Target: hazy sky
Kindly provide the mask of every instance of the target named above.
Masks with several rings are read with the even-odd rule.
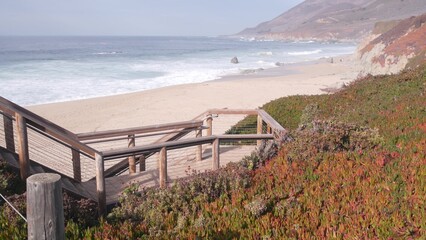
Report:
[[[0,35],[182,35],[188,35],[211,36],[231,34],[238,32],[246,27],[251,27],[275,17],[292,7],[304,1],[302,0],[0,0]]]

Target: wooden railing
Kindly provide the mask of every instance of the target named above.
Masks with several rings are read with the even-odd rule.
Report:
[[[3,124],[6,141],[6,147],[10,152],[15,152],[14,125],[16,126],[16,136],[18,141],[17,152],[19,156],[20,174],[22,179],[26,179],[30,175],[29,168],[30,164],[29,149],[28,129],[31,129],[40,134],[41,137],[52,139],[61,144],[67,147],[69,147],[72,152],[72,156],[74,176],[74,180],[81,181],[80,154],[83,154],[95,160],[95,155],[99,153],[98,151],[81,142],[80,141],[75,134],[35,114],[4,98],[0,97],[0,109],[3,115]]]
[[[81,182],[80,154],[82,154],[94,160],[96,179],[97,200],[99,205],[99,210],[103,215],[106,211],[106,196],[105,177],[128,167],[130,173],[135,173],[136,155],[141,157],[139,162],[142,171],[145,157],[151,156],[155,153],[159,153],[158,161],[159,181],[161,187],[165,187],[167,183],[167,151],[190,147],[196,147],[196,161],[202,161],[202,146],[206,144],[212,145],[212,170],[220,168],[220,145],[221,141],[234,142],[245,140],[257,140],[259,145],[262,140],[278,139],[286,130],[263,110],[247,110],[213,109],[207,111],[190,121],[116,130],[87,133],[75,134],[13,103],[0,96],[0,110],[3,115],[3,124],[6,148],[14,153],[17,146],[21,176],[25,180],[29,175],[29,169],[30,159],[28,150],[30,144],[27,132],[28,128],[45,137],[54,140],[70,149],[73,163],[74,181]],[[243,134],[233,135],[213,134],[214,120],[215,115],[252,115],[257,116],[257,134]],[[91,147],[90,144],[108,141],[113,141],[127,139],[128,143],[127,147],[101,151]],[[145,136],[143,135],[163,134],[164,136],[154,143],[139,146],[135,145],[136,138]],[[120,160],[116,165],[105,171],[105,161]],[[195,138],[181,139],[189,132],[196,132]],[[14,134],[14,126],[16,126],[16,135],[19,145],[15,146]],[[262,129],[264,122],[267,126],[267,130]],[[203,130],[206,130],[206,136],[202,135]]]

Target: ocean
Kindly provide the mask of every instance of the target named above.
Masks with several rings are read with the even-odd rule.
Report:
[[[257,41],[253,39],[236,39],[216,37],[0,37],[0,95],[21,105],[30,105],[65,101],[126,93],[180,84],[193,83],[219,79],[225,76],[239,74],[250,74],[265,69],[277,67],[277,63],[284,64],[302,62],[345,54],[350,54],[355,51],[356,45],[349,43],[323,43],[311,41],[288,42],[278,41]],[[239,64],[231,64],[232,57],[238,57]]]

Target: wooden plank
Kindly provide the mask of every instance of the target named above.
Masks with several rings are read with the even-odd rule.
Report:
[[[259,135],[263,133],[263,121],[261,116],[259,114],[257,117],[257,134]],[[257,146],[260,146],[262,142],[261,140],[257,140]]]
[[[21,179],[24,180],[28,177],[30,173],[29,160],[29,155],[28,138],[27,131],[26,120],[23,116],[19,114],[15,114],[16,122],[17,126],[18,144],[19,144],[18,149],[19,158],[20,172]]]
[[[212,169],[215,170],[219,169],[220,165],[220,141],[217,137],[213,143],[212,150]]]
[[[12,116],[4,112],[3,113],[4,131],[5,137],[6,149],[10,151],[15,152],[14,132],[13,121]]]
[[[74,180],[81,182],[81,163],[80,152],[74,149],[72,149],[72,154],[73,168]]]
[[[42,174],[35,174],[27,179],[27,210],[28,232],[28,239],[65,239],[63,203],[62,195],[61,178],[58,174],[44,173]]]
[[[81,150],[89,155],[94,157],[95,153],[99,153],[96,150],[80,142],[75,134],[49,121],[16,104],[0,96],[0,110],[7,111],[11,111],[20,115],[26,119],[28,124],[66,143],[72,147]]]
[[[177,129],[191,128],[200,127],[203,125],[203,121],[199,120],[195,121],[188,121],[172,123],[152,125],[148,126],[132,128],[113,130],[103,131],[88,133],[81,133],[76,135],[81,140],[88,140],[104,138],[109,138],[127,135],[136,134],[140,134],[154,132],[170,130]]]
[[[97,154],[95,155],[96,167],[96,186],[97,198],[99,215],[101,216],[105,216],[106,214],[106,191],[105,187],[104,168],[104,160],[102,155],[101,154]]]
[[[136,173],[136,166],[135,155],[133,155],[128,157],[129,167],[129,174],[131,174]],[[128,138],[128,148],[132,148],[135,147],[135,135],[129,135]]]
[[[244,115],[256,115],[258,114],[258,110],[248,109],[211,109],[207,111],[210,114],[226,114],[235,115],[239,114]]]
[[[201,161],[202,159],[202,146],[201,144],[197,146],[196,147],[196,161]],[[202,137],[202,130],[200,129],[201,130],[197,130],[196,133],[196,138],[198,138]]]
[[[159,154],[159,178],[160,186],[161,188],[165,188],[167,183],[167,151],[166,147],[162,147]]]

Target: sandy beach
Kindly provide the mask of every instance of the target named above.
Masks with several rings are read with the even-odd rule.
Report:
[[[270,101],[284,96],[312,94],[323,94],[325,88],[335,88],[352,81],[357,77],[359,72],[356,62],[352,56],[333,57],[333,64],[330,59],[322,59],[310,62],[291,64],[247,75],[228,76],[218,80],[200,83],[173,86],[133,93],[112,96],[65,102],[40,105],[27,107],[29,109],[63,127],[76,133],[116,129],[172,122],[189,120],[208,109],[214,108],[255,109]]]

